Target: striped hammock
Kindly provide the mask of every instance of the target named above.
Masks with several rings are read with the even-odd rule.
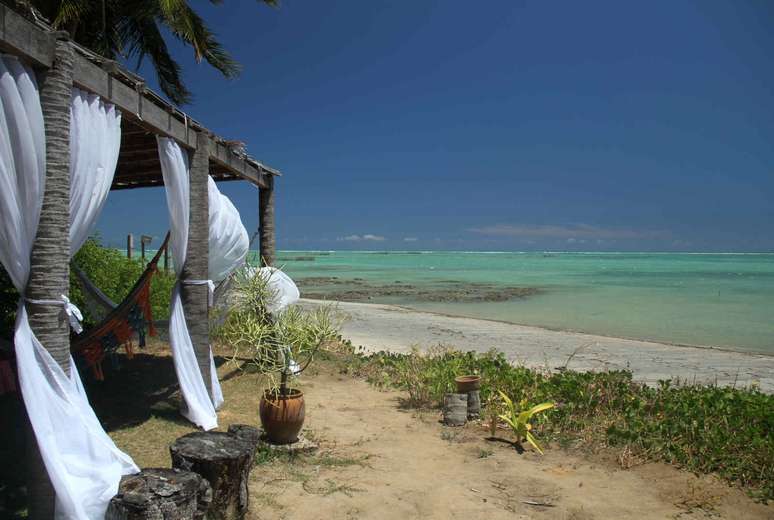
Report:
[[[163,243],[131,290],[121,303],[115,304],[91,282],[84,272],[73,266],[90,312],[95,316],[101,317],[101,321],[94,327],[71,340],[71,351],[82,356],[91,368],[96,380],[105,380],[101,362],[109,356],[115,359],[114,355],[118,348],[123,346],[130,360],[134,353],[133,337],[137,335],[139,348],[145,347],[146,334],[156,336],[150,301],[150,288],[153,275],[157,273],[159,259],[168,245],[169,232]]]

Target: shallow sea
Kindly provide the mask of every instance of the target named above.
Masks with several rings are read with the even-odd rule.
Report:
[[[377,301],[456,315],[499,320],[528,325],[682,344],[717,346],[739,350],[774,354],[774,254],[589,253],[373,252],[285,252],[280,253],[278,262],[293,278],[336,277],[343,280],[360,278],[372,283],[400,282],[429,287],[445,281],[480,282],[505,286],[524,286],[541,288],[541,293],[531,297],[500,302],[446,303],[412,301],[407,298],[383,298]]]

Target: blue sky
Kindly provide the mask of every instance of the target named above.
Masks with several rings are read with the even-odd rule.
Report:
[[[196,5],[245,69],[238,80],[226,81],[207,65],[196,65],[189,50],[174,47],[196,101],[184,109],[221,136],[246,141],[250,154],[285,173],[277,184],[278,246],[283,249],[615,250],[774,251],[774,7],[768,2],[659,1],[644,3],[612,1],[577,2],[417,0],[413,2],[285,0],[276,11],[250,1]],[[107,243],[122,243],[127,232],[163,235],[168,224],[163,192],[156,188],[111,193],[98,229]],[[220,184],[239,209],[250,233],[257,222],[257,190],[244,182]]]

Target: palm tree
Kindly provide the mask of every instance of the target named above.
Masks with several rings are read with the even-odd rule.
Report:
[[[68,223],[70,191],[69,151],[69,136],[70,126],[69,113],[72,85],[74,54],[69,43],[57,40],[54,63],[45,75],[40,88],[40,99],[45,125],[46,153],[46,173],[45,190],[37,234],[31,254],[30,273],[25,293],[30,299],[51,300],[69,294],[69,245]],[[70,370],[70,343],[69,324],[59,319],[60,308],[49,305],[27,304],[30,325],[37,338],[67,374]],[[27,434],[27,457],[29,516],[31,520],[53,518],[55,494],[38,451],[36,438],[28,425]]]
[[[219,71],[227,78],[235,78],[242,68],[222,46],[204,21],[188,4],[187,0],[29,0],[30,4],[52,23],[55,28],[68,31],[76,42],[107,58],[135,60],[137,69],[146,57],[150,59],[156,72],[161,90],[173,102],[180,105],[190,103],[193,96],[183,83],[180,65],[171,57],[164,35],[165,29],[175,38],[193,49],[196,62],[204,60]],[[270,6],[276,6],[279,0],[257,0]],[[213,4],[221,4],[223,0],[209,0]]]

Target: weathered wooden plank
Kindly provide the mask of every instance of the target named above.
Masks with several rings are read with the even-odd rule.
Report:
[[[55,39],[51,33],[42,30],[6,5],[0,4],[0,45],[5,51],[25,57],[35,65],[43,66],[48,68],[52,65],[54,56]]]
[[[83,55],[76,53],[74,65],[74,82],[75,86],[99,95],[104,99],[115,104],[128,117],[139,120],[140,124],[157,134],[174,139],[185,147],[192,150],[196,148],[196,131],[186,116],[176,113],[171,105],[164,105],[145,93],[143,88],[137,89],[112,76],[110,70],[119,67],[111,62],[104,64],[104,68],[92,62]],[[19,56],[35,65],[49,67],[53,62],[55,39],[54,32],[45,29],[28,20],[5,5],[0,4],[0,50]],[[231,172],[259,186],[267,186],[266,177],[277,172],[251,163],[233,153],[227,146],[214,140],[209,147],[210,159]]]
[[[171,137],[189,149],[196,149],[196,132],[188,125],[185,118],[181,121],[178,115],[173,114],[156,104],[153,100],[117,79],[112,77],[103,69],[82,56],[77,56],[75,82],[79,87],[97,94],[107,101],[114,103],[128,117],[138,120],[139,124],[162,136]],[[208,146],[211,159],[235,174],[259,186],[265,184],[265,173],[233,153],[222,144],[213,142]]]
[[[262,171],[250,164],[244,159],[235,155],[223,144],[211,140],[209,150],[211,161],[260,187],[267,187],[267,173]]]

